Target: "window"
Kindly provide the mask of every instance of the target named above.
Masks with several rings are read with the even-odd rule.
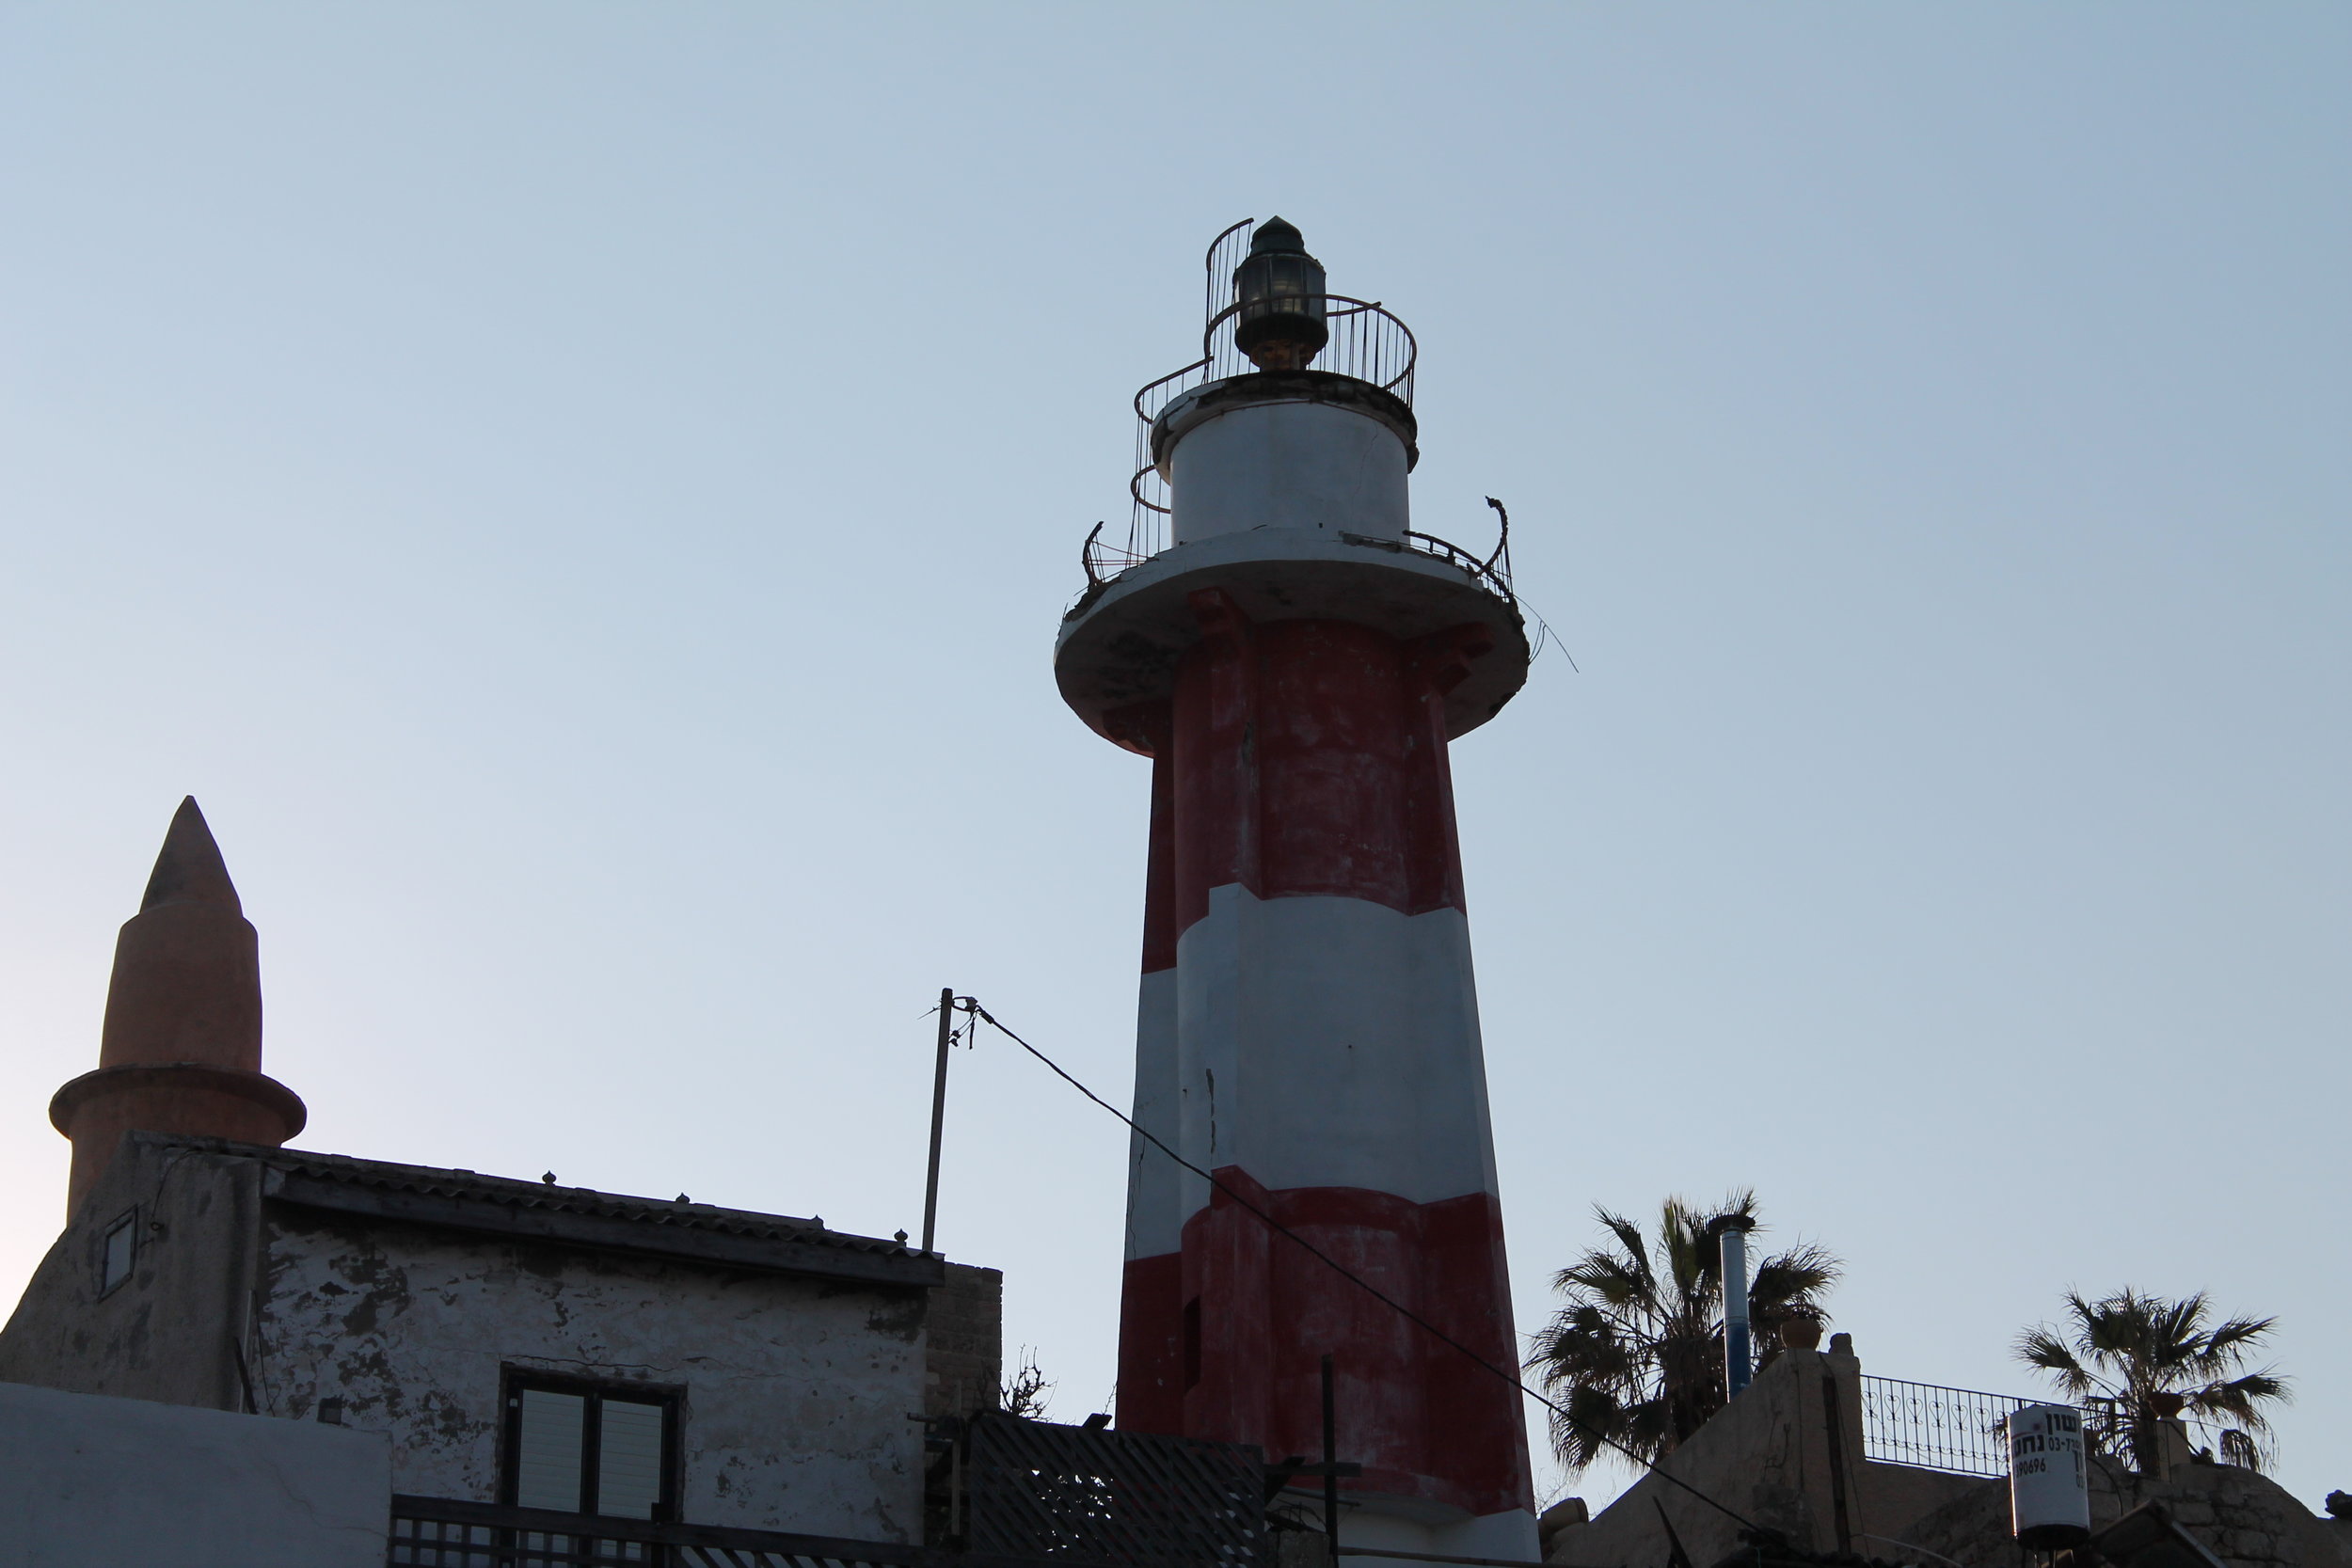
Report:
[[[101,1256],[100,1295],[110,1292],[131,1277],[135,1266],[136,1250],[135,1210],[119,1216],[103,1233]]]
[[[675,1518],[675,1396],[668,1393],[513,1373],[506,1388],[505,1500],[518,1507],[644,1520]]]

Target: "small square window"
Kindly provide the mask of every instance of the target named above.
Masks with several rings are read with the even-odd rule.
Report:
[[[100,1294],[109,1293],[130,1278],[135,1266],[136,1250],[135,1210],[119,1216],[104,1232],[102,1250]]]

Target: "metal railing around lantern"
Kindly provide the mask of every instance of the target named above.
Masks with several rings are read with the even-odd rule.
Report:
[[[1123,548],[1090,533],[1085,552],[1090,582],[1099,582],[1169,547],[1171,503],[1167,485],[1150,460],[1151,429],[1155,419],[1176,397],[1209,382],[1252,372],[1256,368],[1233,341],[1243,307],[1234,291],[1234,273],[1250,250],[1256,220],[1245,220],[1230,227],[1214,240],[1205,254],[1204,324],[1201,358],[1140,388],[1133,401],[1138,420],[1130,488],[1131,515]],[[1328,340],[1308,367],[1365,381],[1412,404],[1418,345],[1410,329],[1380,303],[1337,294],[1292,296],[1293,303],[1311,297],[1321,302]]]
[[[1140,388],[1133,400],[1137,416],[1135,455],[1136,466],[1129,486],[1135,512],[1127,553],[1144,559],[1167,546],[1165,521],[1173,510],[1166,483],[1151,459],[1151,435],[1154,420],[1174,400],[1198,387],[1254,372],[1256,368],[1233,342],[1233,327],[1245,307],[1236,302],[1213,316],[1204,334],[1203,357]],[[1418,345],[1408,326],[1378,303],[1337,294],[1320,295],[1329,338],[1307,368],[1366,382],[1411,404]]]

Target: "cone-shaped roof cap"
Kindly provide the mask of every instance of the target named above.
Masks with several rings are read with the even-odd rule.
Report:
[[[1250,255],[1270,251],[1304,251],[1303,234],[1296,227],[1277,215],[1257,226],[1252,233]]]
[[[184,798],[173,817],[140,905],[142,912],[165,904],[193,903],[215,905],[241,914],[241,903],[219,849],[193,796]]]

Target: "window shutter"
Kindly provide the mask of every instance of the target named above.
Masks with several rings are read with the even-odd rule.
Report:
[[[651,1519],[662,1494],[663,1441],[666,1411],[662,1405],[632,1402],[608,1397],[601,1400],[596,1513],[605,1516]]]
[[[516,1505],[574,1513],[581,1512],[586,1409],[587,1402],[583,1395],[528,1388],[522,1390],[516,1463]]]

